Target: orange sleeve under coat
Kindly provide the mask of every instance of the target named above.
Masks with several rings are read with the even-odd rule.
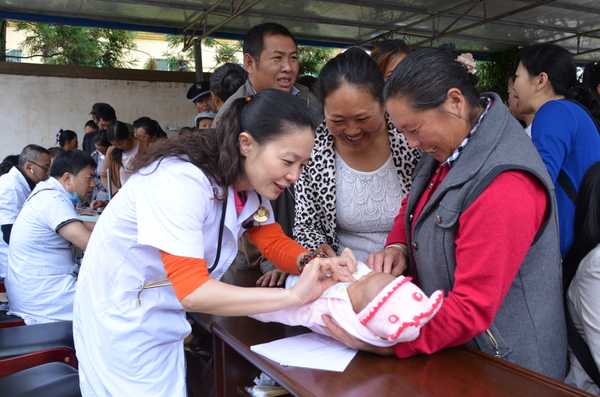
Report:
[[[171,282],[175,291],[177,297],[180,301],[186,296],[202,285],[210,279],[206,261],[203,259],[178,256],[172,255],[161,250],[161,256],[167,276]]]
[[[256,246],[263,255],[280,269],[289,273],[295,274],[299,274],[297,266],[297,259],[301,254],[310,252],[288,237],[287,237],[278,223],[273,223],[266,225],[254,226],[247,232],[249,241]]]

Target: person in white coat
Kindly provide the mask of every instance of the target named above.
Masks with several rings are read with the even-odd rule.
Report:
[[[314,141],[314,127],[310,112],[302,102],[287,92],[271,89],[234,102],[216,130],[208,130],[177,139],[158,141],[151,151],[138,157],[134,167],[136,172],[110,203],[101,217],[89,242],[80,273],[74,305],[74,332],[82,395],[88,396],[141,395],[164,396],[186,396],[185,365],[183,340],[192,331],[184,312],[189,311],[231,316],[254,314],[300,305],[315,299],[328,287],[338,281],[350,281],[357,262],[351,260],[329,259],[309,260],[322,254],[309,252],[284,235],[280,226],[273,222],[269,200],[274,199],[296,180],[310,156]],[[283,269],[297,274],[304,269],[298,283],[293,289],[245,288],[229,285],[219,281],[236,256],[238,238],[247,230],[251,239],[268,258]]]
[[[572,320],[573,328],[567,327],[570,334],[579,334],[589,349],[591,356],[590,366],[600,368],[600,213],[600,161],[590,167],[583,178],[576,199],[574,226],[575,232],[573,242],[563,262],[564,273],[563,280],[568,312]],[[600,397],[600,384],[595,383],[598,379],[588,374],[580,359],[582,357],[578,348],[572,349],[571,342],[577,340],[577,335],[570,335],[570,345],[569,353],[570,367],[565,382]]]
[[[63,153],[55,159],[51,168],[51,177],[47,180],[39,183],[26,201],[13,226],[9,248],[8,269],[5,283],[9,305],[9,313],[23,318],[27,325],[51,322],[72,320],[72,309],[79,266],[76,261],[74,245],[85,250],[91,231],[79,219],[73,204],[80,201],[89,200],[93,189],[96,163],[90,155],[82,151],[74,150]]]
[[[12,167],[8,173],[0,177],[0,222],[2,234],[2,239],[0,239],[0,277],[5,277],[6,273],[8,258],[8,247],[12,227],[26,199],[38,183],[47,179],[49,175],[51,162],[50,155],[48,150],[38,145],[30,144],[25,147],[19,156],[19,160],[18,165]]]

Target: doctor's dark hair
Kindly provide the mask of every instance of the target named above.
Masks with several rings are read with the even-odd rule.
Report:
[[[132,168],[137,171],[144,167],[168,157],[175,157],[180,160],[190,162],[202,170],[209,180],[223,191],[219,194],[215,193],[215,198],[222,200],[226,197],[228,186],[241,180],[244,176],[244,157],[240,154],[239,135],[243,132],[248,132],[259,145],[263,146],[296,130],[316,130],[312,115],[304,102],[290,93],[276,89],[266,89],[253,96],[236,99],[224,113],[216,129],[208,129],[174,139],[157,141],[149,152],[137,156]]]
[[[419,111],[436,108],[446,101],[448,91],[453,88],[459,89],[472,110],[480,107],[480,94],[476,87],[479,79],[476,75],[471,73],[460,63],[456,60],[463,52],[456,49],[453,44],[445,44],[436,49],[430,48],[418,50],[410,53],[397,66],[385,85],[384,94],[384,100],[406,98],[414,110]]]
[[[320,73],[315,88],[316,96],[324,106],[327,96],[339,88],[346,83],[359,88],[368,90],[371,94],[379,103],[383,103],[383,92],[384,82],[383,75],[377,64],[363,49],[356,47],[352,47],[333,58],[325,64]]]
[[[67,172],[75,176],[82,170],[88,166],[90,166],[95,170],[97,165],[95,160],[87,153],[81,150],[71,150],[66,152],[55,158],[51,165],[50,174],[52,177],[59,178],[63,176]]]
[[[575,201],[574,232],[573,242],[563,262],[563,291],[566,292],[572,280],[576,273],[578,267],[583,258],[600,243],[600,161],[590,167],[586,173],[582,181]]]

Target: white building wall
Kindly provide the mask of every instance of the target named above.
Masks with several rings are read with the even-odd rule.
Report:
[[[42,76],[7,74],[0,74],[0,161],[7,155],[19,153],[25,145],[33,143],[47,147],[56,146],[56,135],[60,129],[70,129],[77,132],[81,148],[84,124],[90,119],[89,113],[93,104],[97,102],[107,102],[115,108],[118,120],[130,123],[142,116],[148,116],[158,121],[165,131],[178,129],[183,126],[192,126],[197,111],[195,105],[186,99],[186,93],[191,83],[183,82],[116,80]]]

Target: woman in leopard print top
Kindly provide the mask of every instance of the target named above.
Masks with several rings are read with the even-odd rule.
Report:
[[[402,200],[410,188],[412,171],[420,158],[420,150],[410,148],[405,138],[396,129],[388,118],[383,101],[384,76],[376,64],[361,48],[351,48],[328,62],[323,68],[318,81],[317,94],[324,106],[325,120],[317,129],[315,145],[310,159],[296,185],[296,210],[294,238],[307,249],[321,251],[331,256],[349,246],[357,255],[357,260],[366,261],[367,254],[382,249]]]

